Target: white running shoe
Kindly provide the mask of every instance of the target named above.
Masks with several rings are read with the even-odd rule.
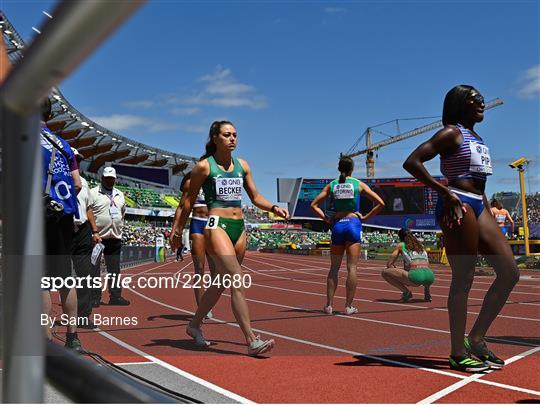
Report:
[[[323,307],[323,312],[328,315],[332,315],[333,314],[333,310],[332,306],[328,306],[330,305]]]
[[[358,309],[356,307],[352,307],[346,307],[345,310],[346,315],[352,315],[356,313],[358,313]]]
[[[274,347],[275,343],[276,342],[272,339],[271,339],[264,341],[260,339],[260,336],[257,336],[255,341],[251,342],[248,348],[248,355],[253,356],[257,356],[261,354],[265,353],[269,351]]]
[[[205,319],[209,319],[213,318],[213,314],[211,310],[210,310],[205,317]]]
[[[195,340],[195,344],[200,347],[206,347],[210,346],[210,342],[206,340],[205,339],[200,328],[195,328],[188,324],[186,328],[186,333]]]

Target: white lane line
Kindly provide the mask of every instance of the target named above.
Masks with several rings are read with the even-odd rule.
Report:
[[[302,256],[289,255],[295,258],[291,260],[264,256],[265,259],[289,263],[306,264],[306,262],[311,263],[318,263],[321,265],[325,265],[325,269],[329,269],[330,261],[320,261],[314,256],[309,256],[309,259]],[[520,280],[517,287],[539,288],[537,281],[540,281],[540,277],[534,277],[526,275],[521,275]],[[366,273],[364,270],[372,270],[371,275],[378,275],[385,267],[385,262],[381,261],[380,266],[377,267],[364,265],[365,261],[360,260],[358,266],[360,271]],[[451,281],[451,274],[442,273],[445,271],[438,267],[433,269],[439,281],[440,280],[447,282]],[[479,275],[475,277],[475,284],[482,284],[491,285],[491,282],[487,281],[481,281],[483,278],[477,279],[479,277],[485,277],[483,276]],[[344,263],[341,268],[346,269],[346,265]],[[451,267],[447,267],[448,273]],[[527,283],[528,280],[532,283]]]
[[[336,347],[322,344],[311,341],[296,338],[260,329],[251,329],[257,332],[302,344],[347,354],[354,356],[358,356],[378,361],[382,363],[386,363],[403,367],[413,368],[432,373],[461,379],[465,379],[469,377],[463,375],[441,370],[421,367],[417,365],[379,357]],[[162,302],[149,297],[141,293],[130,288],[130,291],[149,301],[167,308],[193,315],[194,313]],[[511,390],[530,393],[529,390],[519,387],[497,383],[485,380],[474,380],[483,384],[501,387]],[[234,327],[239,328],[239,325],[221,320],[213,317],[212,321]],[[229,298],[231,297],[227,294],[221,294]]]
[[[366,274],[364,266],[363,268],[360,263],[357,270],[359,276],[363,275],[366,276],[380,276],[380,272],[384,267],[377,269],[378,271]],[[308,269],[312,272],[305,274],[316,274],[317,271],[328,272],[328,268],[317,267],[319,268]],[[540,295],[540,293],[519,291],[512,290],[512,294],[536,295]],[[277,259],[266,259],[269,260],[284,261],[289,264],[297,264],[308,265],[303,261],[288,261]],[[266,262],[265,264],[281,268],[285,271],[285,269],[290,271],[301,270],[306,270],[304,269],[292,269],[276,265]],[[376,280],[364,278],[357,278],[360,280],[378,283],[387,283],[383,280]],[[432,284],[432,288],[448,288],[450,285],[442,285]],[[442,279],[441,275],[435,271],[436,279],[443,281],[448,282],[451,280]],[[471,291],[487,292],[489,289],[476,288],[472,288]],[[484,282],[476,280],[475,279],[474,284],[482,284],[491,285],[493,282]],[[529,285],[519,285],[518,283],[517,287],[534,287]],[[346,270],[346,265],[342,265],[339,270]],[[245,258],[255,261],[258,260],[248,257]]]
[[[141,362],[126,362],[114,363],[115,365],[119,366],[123,366],[140,365],[151,365],[156,363],[149,361],[143,361],[145,362],[139,361]]]
[[[302,256],[298,256],[290,255],[292,259],[281,259],[278,257],[271,257],[265,254],[264,259],[280,262],[301,264],[308,265],[307,263],[320,263],[321,265],[325,265],[326,270],[330,264],[330,261],[321,261],[314,256],[309,256],[309,259]],[[520,279],[521,280],[533,281],[533,284],[525,283],[518,284],[518,287],[525,287],[538,288],[536,281],[540,281],[540,277],[534,277],[526,275],[522,275]],[[376,272],[371,274],[375,275],[385,268],[384,262],[378,267],[364,265],[365,262],[361,260],[358,266],[360,271],[369,270],[375,271]],[[434,269],[438,279],[446,281],[451,281],[451,274],[445,274],[440,272],[443,270]],[[482,284],[491,285],[491,282],[486,282],[475,279],[475,283]],[[345,269],[346,267],[344,263],[341,268]],[[252,255],[245,256],[251,258]]]
[[[407,328],[423,330],[440,333],[449,334],[451,333],[446,330],[437,329],[405,324],[396,323],[376,320],[377,319],[363,318],[356,316],[352,316],[340,314],[336,314],[333,316],[351,319],[370,322],[388,324],[394,326],[399,326]],[[288,292],[292,292],[311,295],[324,296],[324,294],[310,292],[306,292],[301,290],[287,289],[279,287],[269,286],[253,283],[251,284],[271,289],[283,290]],[[246,298],[247,301],[251,301],[272,306],[284,307],[288,309],[302,310],[308,312],[313,312],[313,309],[295,307],[289,306]],[[539,347],[537,345],[524,343],[512,340],[496,338],[488,338],[492,340],[519,345],[523,345],[535,347]],[[431,309],[428,307],[422,307],[404,304],[386,303],[377,303],[380,304],[399,305],[418,308],[424,308]],[[244,265],[241,265],[252,272],[256,273],[258,272]],[[372,302],[373,301],[358,299],[360,301]],[[278,276],[270,276],[273,277],[280,277]]]
[[[233,400],[245,404],[254,404],[254,402],[237,394],[216,385],[178,368],[170,364],[144,352],[115,337],[104,331],[100,331],[99,334],[121,346],[145,358],[150,361],[163,367],[183,377],[192,381]],[[131,291],[143,296],[142,294],[130,289]]]
[[[442,312],[447,312],[447,309],[437,308],[433,308],[424,306],[416,305],[412,305],[400,303],[382,302],[373,301],[359,298],[355,298],[354,302],[355,301],[384,305],[391,305],[398,306],[404,308],[415,308],[419,310],[424,310],[424,309]],[[308,295],[320,296],[325,298],[326,294],[311,292],[306,291],[273,286],[252,282],[252,285],[270,289],[274,289],[289,292],[294,292],[303,294]],[[518,317],[499,315],[498,318],[507,318],[511,319],[520,320],[540,322],[540,319]],[[339,295],[334,295],[334,298],[342,299],[344,300],[347,298]],[[476,312],[468,311],[467,314],[479,314]],[[353,317],[353,319],[359,319],[361,318]],[[249,268],[243,265],[244,268]],[[258,273],[258,270],[253,272]]]
[[[540,319],[534,318],[519,317],[515,316],[507,315],[498,315],[498,317],[505,318],[538,322],[540,322]],[[395,290],[379,289],[372,288],[368,287],[356,287],[359,289],[378,291],[396,292]],[[303,271],[290,269],[289,272],[301,274],[308,274]],[[432,296],[437,297],[447,298],[447,295],[436,294],[432,294]],[[469,297],[469,300],[474,300],[483,301],[483,299]],[[512,301],[508,301],[507,304],[516,303],[520,304],[524,304],[524,303]],[[360,278],[357,278],[358,281],[373,281]],[[472,314],[480,314],[477,312],[468,311],[467,313]],[[447,309],[434,309],[436,310],[443,311],[447,312]],[[486,290],[470,289],[476,291],[488,291]],[[345,277],[339,277],[339,279],[344,280],[347,278]],[[385,281],[374,281],[384,283],[388,285]],[[311,282],[306,280],[306,282],[313,283],[317,283],[312,281]],[[539,305],[537,304],[529,304],[532,305]],[[318,283],[319,284],[326,284],[324,283]],[[320,275],[324,278],[325,276]]]
[[[272,272],[285,272],[290,270],[286,269],[288,270],[280,269],[264,269],[262,270],[258,270],[263,273]],[[309,272],[310,271],[314,271],[313,269],[301,268],[296,270],[301,270]]]
[[[167,265],[169,265],[172,263],[166,263],[156,266],[150,268],[135,274],[134,275],[134,276],[138,276],[144,274],[153,270],[156,269],[163,267]]]
[[[362,301],[376,304],[393,305],[397,305],[403,307],[407,307],[423,309],[428,309],[443,312],[447,312],[447,309],[439,308],[435,308],[418,305],[405,304],[401,303],[392,303],[375,301],[363,299],[355,299],[355,301]],[[326,286],[326,283],[299,279],[291,279],[290,277],[280,276],[264,273],[260,273],[243,265],[243,267],[267,277],[277,278],[289,281],[295,281],[301,283],[313,284]],[[540,319],[513,316],[507,315],[497,315],[500,318],[529,321],[540,322]],[[368,288],[369,287],[356,287],[359,289],[371,291],[397,292],[392,290]],[[304,273],[301,271],[288,269],[290,270],[287,271],[295,273]],[[479,312],[467,311],[468,314],[478,315]],[[444,295],[432,294],[432,296],[446,298]],[[294,290],[300,293],[308,293],[300,290]],[[344,298],[339,296],[334,296],[337,298]],[[271,288],[269,285],[264,287]],[[325,294],[319,294],[325,297]],[[475,298],[468,298],[472,300]]]
[[[260,333],[303,344],[338,352],[367,358],[381,362],[418,369],[434,373],[457,378],[465,378],[464,376],[454,373],[440,370],[425,368],[409,363],[388,359],[340,348],[297,338],[272,332],[265,330],[252,328],[252,330]],[[149,301],[173,310],[182,312],[187,314],[194,315],[194,312],[182,309],[159,301],[145,295],[137,291],[130,289],[132,292]],[[239,328],[239,325],[213,317],[211,320],[212,321],[234,327]],[[266,305],[271,304],[260,301],[248,299],[250,301],[266,304]],[[221,294],[230,298],[230,295],[224,293]],[[287,307],[291,309],[295,307]],[[280,306],[282,305],[274,304]]]
[[[295,272],[298,269],[293,269],[262,261],[254,259],[250,257],[246,257],[246,259],[276,267],[280,268],[284,270]],[[305,259],[299,262],[289,261],[272,258],[265,258],[266,260],[283,261],[289,264],[293,264],[295,263],[299,264],[306,265]],[[530,295],[540,295],[540,293],[533,293],[517,291],[512,291],[512,293]],[[369,282],[387,283],[383,280],[376,280],[366,279],[362,278],[361,280]],[[516,304],[540,306],[540,304],[528,303],[524,303],[518,302]],[[486,292],[488,289],[482,289],[472,288],[471,291],[475,291]],[[477,281],[475,281],[475,284],[484,284],[491,285],[492,283]],[[383,267],[380,267],[376,273],[372,273],[373,276],[379,275]],[[433,285],[432,288],[445,288],[449,286],[441,286]],[[483,301],[483,299],[475,298],[469,298],[473,300]],[[438,295],[434,294],[434,296],[437,296],[446,298],[446,295]],[[311,275],[316,275],[314,268],[313,273],[304,273]],[[327,271],[327,269],[322,268],[318,268],[323,271]],[[362,273],[363,267],[360,267],[360,275]],[[440,278],[438,273],[436,271],[436,277]],[[517,302],[509,301],[508,304]],[[345,269],[347,268],[342,266],[340,269]],[[320,277],[326,277],[323,273]],[[341,279],[345,278],[340,276]],[[449,279],[444,281],[450,281]],[[366,288],[362,287],[358,287],[361,288]]]
[[[523,305],[536,306],[540,306],[540,303],[535,303],[521,302],[517,302],[511,301],[513,302],[507,302],[507,304],[516,304]]]
[[[444,397],[470,383],[475,381],[479,382],[478,380],[484,376],[494,371],[495,370],[489,370],[483,374],[475,374],[453,384],[443,389],[420,401],[416,404],[430,404]],[[515,356],[505,361],[506,366],[525,357],[535,353],[539,351],[540,347],[536,347]],[[540,396],[540,392],[532,390],[522,388],[521,391],[526,393]],[[502,388],[507,388],[506,384],[497,383],[493,384]]]
[[[173,272],[152,272],[151,276],[162,275],[171,275],[175,273]],[[122,272],[122,276],[138,277],[141,274],[123,273]]]

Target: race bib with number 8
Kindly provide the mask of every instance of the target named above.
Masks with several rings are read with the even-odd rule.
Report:
[[[347,183],[339,183],[334,186],[333,194],[335,199],[353,199],[354,197],[354,188],[353,184]]]
[[[208,218],[208,220],[205,229],[217,229],[219,220],[219,216],[215,215],[210,215]]]

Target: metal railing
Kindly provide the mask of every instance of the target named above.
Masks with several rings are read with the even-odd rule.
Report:
[[[3,363],[2,388],[2,402],[43,402],[44,355],[44,344],[40,323],[42,303],[40,280],[44,265],[44,228],[42,198],[42,168],[39,133],[38,105],[51,89],[67,76],[134,11],[143,4],[144,0],[116,1],[97,1],[71,0],[59,3],[54,13],[55,18],[48,21],[41,31],[41,35],[25,51],[24,57],[14,66],[0,89],[0,135],[2,142],[2,194],[3,246],[2,262],[4,290],[2,309],[2,357]]]
[[[103,366],[99,366],[95,363],[85,360],[70,350],[49,342],[46,351],[46,374],[49,382],[59,391],[77,403],[175,403],[179,402],[192,403],[192,401],[188,401],[159,392],[153,388]]]

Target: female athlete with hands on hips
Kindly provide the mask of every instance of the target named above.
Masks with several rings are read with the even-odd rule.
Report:
[[[331,264],[327,279],[327,301],[323,311],[329,315],[333,315],[333,300],[338,283],[338,274],[345,251],[347,255],[347,269],[345,313],[351,316],[359,311],[353,304],[357,283],[357,278],[356,274],[358,261],[361,250],[362,220],[366,220],[377,214],[385,205],[384,201],[364,183],[352,176],[354,168],[354,161],[348,155],[339,159],[338,168],[341,176],[325,186],[321,192],[311,203],[311,208],[317,216],[332,226],[331,249]],[[319,205],[329,197],[333,198],[336,212],[332,218],[328,218]],[[360,200],[362,193],[373,202],[374,206],[372,210],[364,216],[360,212]]]
[[[232,153],[237,147],[237,131],[230,121],[214,121],[211,126],[205,154],[192,170],[189,189],[175,231],[180,233],[185,225],[193,204],[202,186],[209,212],[208,221],[204,231],[207,252],[213,261],[216,268],[216,276],[221,278],[237,276],[241,278],[242,274],[241,264],[246,250],[246,237],[242,209],[242,189],[245,189],[252,203],[260,209],[271,212],[288,220],[288,211],[270,203],[257,191],[249,165],[245,160],[233,157]],[[262,340],[252,332],[250,318],[243,285],[237,286],[232,283],[231,288],[231,301],[233,313],[245,337],[248,347],[248,354],[256,356],[269,351],[274,347],[274,340]],[[210,344],[203,336],[201,328],[204,317],[216,304],[225,288],[213,282],[202,297],[196,313],[186,329],[187,334],[195,339],[197,345],[206,347]]]
[[[481,137],[474,130],[474,125],[484,119],[484,99],[478,90],[469,85],[458,85],[448,92],[444,101],[442,120],[444,127],[430,139],[419,146],[406,160],[403,167],[425,185],[438,191],[439,197],[435,215],[443,232],[448,259],[452,270],[452,279],[448,299],[448,308],[451,338],[451,354],[449,358],[451,368],[467,372],[478,372],[491,368],[502,368],[505,363],[486,347],[485,338],[487,331],[502,309],[519,278],[519,273],[510,247],[491,213],[485,193],[487,176],[492,174],[491,159],[488,148]],[[479,314],[469,334],[465,337],[468,295],[472,285],[478,253],[483,254],[495,270],[496,278],[486,294]],[[431,160],[440,154],[441,172],[448,180],[448,187],[437,182],[424,167],[424,162]],[[471,355],[475,356],[479,361],[474,360]]]

